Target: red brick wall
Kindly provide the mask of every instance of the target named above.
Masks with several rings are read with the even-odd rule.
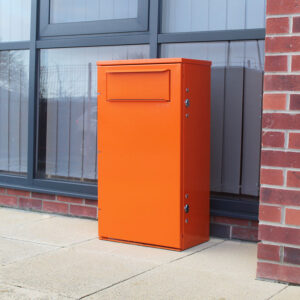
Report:
[[[97,201],[85,199],[68,197],[39,193],[17,190],[0,188],[0,206],[12,207],[17,208],[28,210],[39,211],[50,213],[54,213],[73,216],[92,218],[94,219],[97,218]]]
[[[7,207],[19,208],[19,209],[36,211],[66,215],[80,217],[84,217],[93,219],[97,219],[97,201],[85,199],[68,197],[17,190],[0,188],[0,206]],[[252,241],[257,241],[258,229],[257,222],[245,220],[223,217],[211,217],[211,235],[217,237],[229,239],[236,239]]]
[[[258,247],[258,260],[257,277],[300,284],[300,71],[300,0],[267,0],[266,40],[265,51],[266,51],[262,130],[261,173],[261,183],[259,221],[259,238],[261,242]]]
[[[211,217],[210,232],[211,236],[229,239],[234,239],[250,241],[258,241],[258,221],[253,221],[241,219],[213,216],[215,217]]]

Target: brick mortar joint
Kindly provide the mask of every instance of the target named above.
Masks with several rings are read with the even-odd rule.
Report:
[[[274,19],[288,17],[300,17],[300,13],[293,14],[293,13],[291,14],[266,14],[266,20],[269,19]]]
[[[258,258],[258,262],[265,263],[270,263],[276,265],[282,266],[293,267],[298,268],[300,271],[300,265],[288,263],[279,261],[278,263],[278,261],[268,260]]]

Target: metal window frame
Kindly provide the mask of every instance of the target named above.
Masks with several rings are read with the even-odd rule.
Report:
[[[40,0],[40,18],[39,35],[42,37],[57,36],[76,35],[89,34],[110,33],[114,33],[142,31],[148,31],[148,9],[149,5],[148,0],[138,0],[138,9],[137,18],[118,19],[110,20],[88,21],[78,22],[62,23],[50,24],[50,0]]]
[[[28,157],[27,176],[21,176],[13,175],[6,173],[0,173],[0,187],[4,187],[18,189],[25,189],[29,191],[84,198],[97,200],[97,184],[85,183],[64,180],[42,179],[36,177],[36,171],[38,151],[38,120],[39,104],[38,93],[39,55],[40,49],[79,47],[108,46],[119,45],[136,45],[149,44],[150,58],[156,58],[160,56],[160,45],[167,43],[181,43],[223,41],[263,40],[265,37],[265,29],[228,30],[220,31],[176,33],[160,33],[161,7],[161,0],[138,0],[146,4],[146,10],[150,17],[144,15],[143,20],[147,19],[147,27],[141,31],[122,33],[108,33],[104,34],[100,31],[83,35],[78,32],[78,23],[72,23],[71,35],[67,38],[59,34],[55,34],[51,37],[39,36],[40,24],[44,16],[50,12],[44,8],[45,3],[50,0],[31,0],[31,28],[29,41],[4,42],[0,43],[0,51],[17,50],[30,50],[29,73],[28,134]],[[249,203],[235,199],[222,198],[218,197],[211,197],[211,214],[216,215],[238,217],[248,219],[257,219],[257,205],[251,202],[251,209],[249,209]]]

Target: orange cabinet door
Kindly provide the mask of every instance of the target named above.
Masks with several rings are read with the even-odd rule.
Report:
[[[98,67],[98,157],[99,183],[99,236],[103,239],[117,240],[181,249],[181,167],[181,64],[167,64],[113,65],[103,65]]]

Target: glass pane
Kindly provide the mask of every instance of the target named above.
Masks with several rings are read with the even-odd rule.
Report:
[[[49,178],[58,178],[85,181],[97,181],[97,150],[96,146],[97,138],[97,82],[96,61],[103,60],[149,58],[149,45],[126,46],[92,47],[85,48],[51,49],[41,50],[40,65],[40,95],[39,152],[38,173],[40,177]]]
[[[26,40],[30,40],[30,26],[31,4],[31,0],[0,0],[0,42],[19,41]]]
[[[244,42],[231,42],[230,45],[229,66],[233,66],[244,67],[251,69],[264,70],[264,41],[250,41]]]
[[[162,0],[162,32],[180,32],[201,31],[224,30],[242,29],[261,28],[265,28],[265,14],[266,0],[184,0]]]
[[[50,5],[50,23],[59,23],[80,22],[93,21],[104,20],[119,19],[136,18],[138,11],[138,0],[51,0]]]
[[[23,174],[27,172],[27,143],[28,121],[28,87],[29,65],[29,51],[25,50],[20,51],[0,51],[0,136],[0,171],[6,173]]]
[[[161,57],[180,57],[196,59],[208,60],[212,61],[213,66],[226,66],[227,56],[228,42],[213,42],[209,43],[187,43],[169,44],[165,44],[161,46]]]
[[[225,192],[235,193],[236,191],[231,189],[229,183],[236,184],[230,176],[234,173],[240,176],[242,171],[240,165],[233,162],[247,156],[240,152],[246,148],[241,148],[247,141],[251,148],[249,151],[259,152],[260,140],[260,127],[248,126],[253,123],[257,124],[260,117],[261,108],[260,110],[263,81],[264,57],[264,40],[259,41],[185,43],[169,44],[165,44],[161,46],[161,57],[183,57],[187,58],[208,60],[212,61],[211,84],[211,154],[210,169],[211,191],[216,192]],[[258,171],[259,169],[259,160],[251,161]],[[259,183],[254,181],[249,183],[254,185]],[[259,131],[252,131],[254,127]],[[253,139],[249,143],[249,137]]]

